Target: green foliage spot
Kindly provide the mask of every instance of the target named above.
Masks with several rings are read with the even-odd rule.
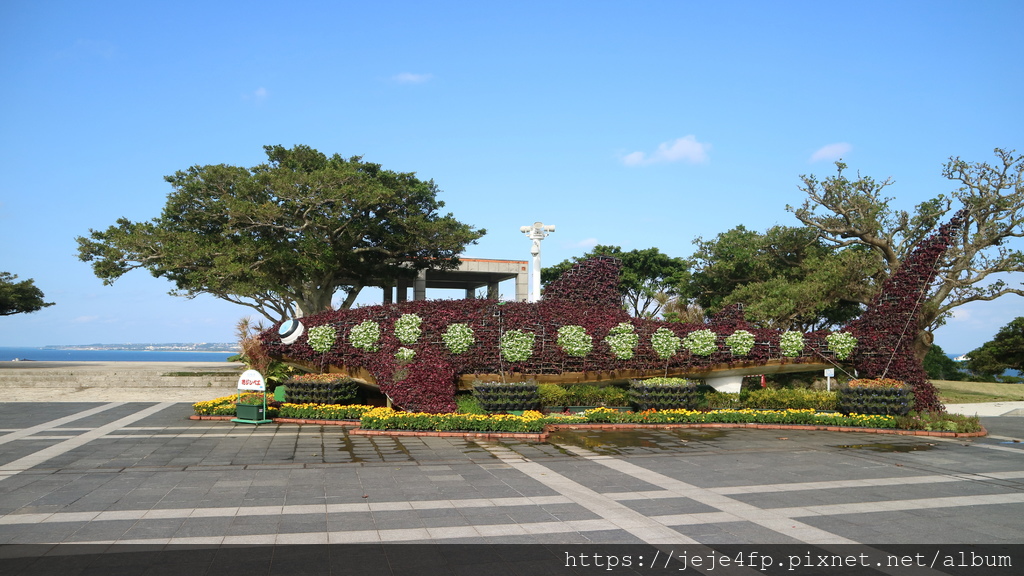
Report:
[[[694,354],[700,356],[709,356],[718,350],[717,343],[717,337],[715,333],[708,329],[703,329],[692,332],[686,336],[683,341],[683,345]]]
[[[850,333],[843,332],[830,334],[826,337],[827,347],[835,356],[839,360],[844,360],[849,357],[857,343],[857,339]]]
[[[587,356],[593,350],[593,338],[587,334],[584,327],[576,325],[569,325],[558,328],[557,344],[570,356],[581,357]]]
[[[734,356],[744,356],[750,353],[755,344],[755,339],[753,334],[745,330],[736,330],[733,334],[726,338],[725,342]]]
[[[605,339],[613,354],[617,359],[626,360],[633,358],[634,350],[639,341],[639,337],[635,333],[635,328],[630,322],[622,322],[610,330],[608,335]]]
[[[535,334],[531,332],[527,332],[515,329],[508,331],[501,335],[499,346],[501,353],[505,360],[512,362],[519,362],[527,360],[532,356]]]
[[[667,360],[676,354],[682,343],[682,339],[675,335],[675,333],[666,328],[658,328],[652,336],[651,340],[652,346],[660,359]]]
[[[472,328],[468,325],[464,323],[454,323],[449,325],[445,332],[442,335],[442,339],[449,350],[455,354],[461,354],[465,352],[474,344],[475,340]]]
[[[404,314],[395,322],[395,334],[399,341],[404,344],[413,344],[417,342],[422,333],[420,326],[423,320],[416,314]]]
[[[335,329],[331,326],[323,325],[311,328],[308,333],[307,338],[307,342],[314,351],[324,353],[330,350],[335,343],[337,334]]]
[[[789,357],[795,357],[802,354],[804,346],[804,337],[802,333],[793,331],[785,331],[780,338],[780,345],[783,355]]]
[[[378,349],[377,344],[381,336],[381,332],[379,324],[371,320],[367,320],[354,327],[350,330],[349,337],[352,345],[366,351],[375,351]]]

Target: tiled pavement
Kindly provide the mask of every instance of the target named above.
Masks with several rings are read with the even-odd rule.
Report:
[[[850,544],[1024,543],[1024,446],[1024,417],[983,418],[991,436],[977,439],[943,439],[849,433],[757,430],[638,430],[626,432],[558,432],[545,444],[511,441],[479,442],[452,438],[355,436],[336,426],[251,425],[188,420],[188,403],[0,403],[0,544],[90,543],[183,544],[238,544],[428,542],[440,543],[691,544]]]

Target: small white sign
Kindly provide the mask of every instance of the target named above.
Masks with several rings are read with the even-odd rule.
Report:
[[[835,370],[833,367],[832,369],[828,369],[824,370],[824,374],[825,376],[830,378],[835,377]]]
[[[242,390],[265,391],[266,386],[264,377],[261,373],[255,370],[246,370],[239,378],[237,389]]]

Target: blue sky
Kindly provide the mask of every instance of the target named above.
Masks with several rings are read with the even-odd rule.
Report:
[[[234,322],[250,310],[210,298],[190,300],[168,296],[171,284],[139,270],[106,287],[76,255],[75,237],[112,225],[120,217],[145,221],[158,215],[170,190],[161,177],[196,164],[256,165],[263,160],[263,144],[306,144],[329,154],[353,155],[438,182],[447,211],[488,233],[466,257],[528,260],[530,243],[518,228],[538,220],[558,226],[542,246],[545,265],[582,254],[597,242],[631,249],[655,246],[672,256],[689,256],[695,236],[711,237],[740,224],[759,230],[798,223],[784,206],[801,204],[800,174],[830,175],[840,155],[853,169],[880,179],[892,176],[894,205],[904,209],[955,187],[940,174],[949,156],[989,162],[994,147],[1024,150],[1021,108],[1024,4],[1018,1],[928,2],[288,2],[73,2],[10,0],[0,4],[0,269],[34,280],[56,307],[0,319],[0,346],[129,342],[231,341]],[[966,352],[991,338],[1002,325],[1024,313],[1024,298],[1010,297],[966,306],[935,339],[947,352]],[[368,304],[381,297],[375,289],[360,300]]]

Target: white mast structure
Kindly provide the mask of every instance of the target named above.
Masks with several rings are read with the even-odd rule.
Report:
[[[531,249],[533,270],[531,282],[531,288],[529,298],[529,302],[536,302],[540,300],[541,254],[541,241],[550,233],[555,231],[555,225],[545,225],[540,222],[536,222],[531,226],[521,226],[520,231],[526,234],[532,241],[532,245]]]

